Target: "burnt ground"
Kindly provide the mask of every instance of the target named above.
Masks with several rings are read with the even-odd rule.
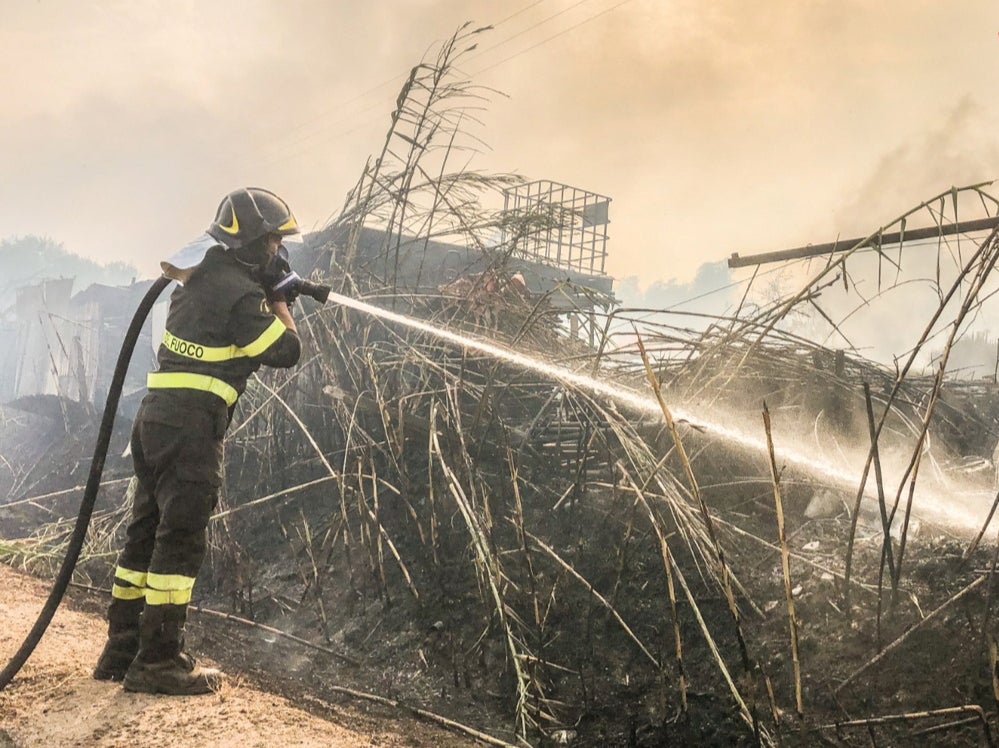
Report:
[[[971,537],[922,523],[907,540],[899,590],[893,597],[886,573],[882,595],[877,594],[883,542],[876,513],[867,508],[859,520],[853,561],[852,607],[848,616],[841,582],[851,522],[844,510],[816,519],[803,514],[816,489],[788,474],[783,480],[801,671],[802,715],[795,714],[794,668],[779,552],[770,546],[777,538],[772,488],[758,478],[704,488],[729,567],[744,588],[737,596],[741,618],[737,627],[721,590],[672,544],[703,619],[703,627],[677,589],[687,708],[683,711],[663,562],[652,532],[636,520],[630,501],[599,485],[558,510],[539,509],[532,525],[566,555],[573,553],[576,569],[604,594],[662,667],[653,667],[606,608],[553,566],[542,570],[559,602],[535,647],[549,662],[536,675],[564,706],[555,716],[561,721],[530,733],[531,744],[588,746],[755,745],[758,738],[739,712],[702,631],[706,627],[749,709],[774,741],[786,746],[988,745],[996,733],[994,686],[989,654],[993,633],[992,539],[964,560]],[[330,551],[321,579],[303,572],[302,542],[284,532],[291,521],[326,501],[321,493],[304,492],[295,500],[253,512],[260,531],[243,547],[245,580],[230,579],[225,550],[217,547],[196,592],[198,605],[252,620],[299,637],[333,653],[309,647],[260,628],[194,610],[190,616],[189,647],[220,662],[226,670],[317,715],[326,717],[347,706],[377,722],[418,707],[515,743],[512,673],[494,620],[480,604],[485,593],[462,560],[413,570],[419,601],[401,584],[383,584],[370,561]],[[72,515],[73,498],[39,511],[23,504],[0,515],[5,537],[56,512]],[[77,484],[79,460],[60,458],[73,471],[26,483],[37,493]],[[52,564],[15,555],[7,561],[50,579]],[[74,603],[95,614],[103,611],[104,596],[75,591]],[[92,558],[80,565],[100,587],[108,558]],[[373,705],[349,691],[373,694],[397,703],[396,709]],[[107,510],[121,501],[120,490],[108,490],[98,506]],[[124,460],[111,460],[106,478],[128,475]],[[409,559],[428,552],[415,541],[397,550]],[[87,433],[80,431],[72,442],[87,445]],[[888,654],[855,675],[887,647]]]
[[[922,524],[906,548],[905,570],[896,596],[886,578],[879,615],[877,582],[882,543],[876,515],[864,513],[855,547],[851,614],[847,615],[840,576],[850,524],[846,515],[814,520],[789,511],[788,528],[801,675],[803,716],[795,716],[794,669],[779,552],[762,546],[757,538],[775,538],[774,513],[762,497],[721,515],[755,538],[720,529],[731,566],[746,589],[739,598],[740,626],[750,664],[748,676],[742,663],[737,629],[721,591],[689,576],[699,607],[740,690],[774,738],[788,746],[835,745],[986,745],[984,727],[974,709],[984,709],[994,732],[994,702],[986,639],[991,581],[982,582],[953,603],[947,601],[980,578],[991,564],[991,549],[961,559],[971,539]],[[465,586],[428,592],[419,602],[404,596],[390,601],[376,595],[373,582],[368,593],[345,585],[327,599],[329,646],[358,661],[352,666],[333,656],[313,653],[245,627],[238,628],[196,615],[198,647],[301,704],[315,695],[336,702],[335,686],[371,691],[437,712],[514,743],[510,671],[487,619],[473,611],[481,590]],[[550,641],[551,660],[576,663],[576,672],[547,672],[552,690],[580,704],[558,732],[533,737],[536,745],[557,744],[551,735],[581,746],[754,745],[757,738],[740,716],[688,605],[678,604],[688,689],[688,712],[681,712],[675,668],[651,669],[604,608],[584,598],[560,612],[574,641]],[[621,613],[635,633],[658,648],[654,653],[661,663],[673,663],[673,636],[662,578],[662,562],[638,533],[622,549],[617,531],[593,544],[622,558],[618,596],[642,601]],[[317,617],[303,608],[284,615],[268,613],[264,602],[256,614],[273,626],[321,643],[326,637]],[[608,523],[607,513],[589,517],[581,507],[573,520],[556,516],[554,523],[587,525],[596,536]],[[891,644],[890,654],[854,677],[854,672]],[[830,727],[836,723],[886,717],[888,722]],[[774,721],[765,682],[769,681],[780,717]],[[614,579],[590,578],[601,590],[615,588]],[[288,572],[285,588],[307,596]],[[913,713],[943,711],[921,717]]]
[[[93,680],[89,675],[102,645],[105,628],[103,616],[88,611],[95,600],[82,591],[71,589],[37,648],[13,682],[0,693],[0,747],[5,748],[46,748],[68,746],[87,748],[121,748],[150,745],[174,748],[211,745],[217,748],[268,748],[275,745],[303,748],[354,748],[361,745],[384,748],[455,747],[470,744],[467,737],[399,711],[369,704],[322,704],[322,709],[304,709],[237,672],[232,674],[216,693],[201,696],[167,697],[125,692],[118,683]],[[0,653],[9,654],[22,641],[49,591],[43,581],[0,564],[0,580],[6,593],[0,605]],[[315,697],[308,702],[321,704]]]

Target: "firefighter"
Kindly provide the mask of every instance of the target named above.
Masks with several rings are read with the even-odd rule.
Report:
[[[133,507],[124,547],[118,559],[108,614],[108,639],[92,676],[99,680],[122,680],[127,691],[185,695],[210,693],[222,683],[220,671],[199,666],[184,650],[184,625],[194,583],[206,550],[206,527],[217,502],[222,478],[223,438],[248,377],[262,365],[285,368],[296,365],[302,348],[288,305],[294,299],[296,275],[285,264],[273,262],[284,236],[300,232],[289,206],[275,194],[257,187],[235,190],[224,198],[207,232],[207,251],[194,269],[175,277],[182,282],[171,296],[164,337],[157,354],[158,369],[148,375],[148,389],[135,418],[130,442],[135,474]]]

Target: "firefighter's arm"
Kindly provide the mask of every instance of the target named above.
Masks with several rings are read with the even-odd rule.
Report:
[[[233,336],[236,343],[249,356],[263,365],[281,368],[293,367],[299,360],[301,353],[301,345],[295,324],[285,301],[265,301],[262,293],[245,295],[235,307],[233,317]]]
[[[301,343],[287,301],[268,301],[268,303],[275,319],[284,325],[285,329],[281,336],[261,353],[254,358],[267,366],[282,368],[288,368],[298,363],[301,355]]]
[[[265,365],[274,367],[287,368],[297,364],[301,355],[301,345],[296,326],[289,307],[288,303],[282,300],[273,300],[268,302],[274,316],[287,328],[279,339],[261,355],[256,358]]]
[[[296,326],[289,307],[286,301],[282,300],[271,300],[268,302],[272,313],[284,324],[287,329],[297,332]]]

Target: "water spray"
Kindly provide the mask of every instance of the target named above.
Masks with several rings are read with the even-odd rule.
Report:
[[[459,333],[331,291],[328,298],[337,303],[455,344],[519,366],[607,397],[636,411],[662,417],[662,409],[655,398],[623,385],[600,380],[558,365],[547,363],[487,341]],[[811,474],[822,478],[852,492],[856,492],[861,476],[845,470],[821,458],[774,444],[775,457]],[[767,454],[766,440],[750,434],[744,430],[696,415],[681,408],[670,406],[674,420],[682,421],[747,449]],[[944,523],[975,530],[981,526],[984,514],[978,515],[969,507],[957,505],[956,497],[936,497],[923,494],[925,514]],[[989,504],[992,495],[983,492],[970,496],[971,501],[983,500]],[[865,497],[876,500],[876,496],[868,492]]]
[[[637,411],[662,417],[662,411],[656,399],[621,384],[611,383],[524,355],[495,344],[438,327],[431,324],[332,292],[328,297],[335,302],[404,326],[430,334],[436,337],[505,361],[610,398]],[[756,451],[766,452],[766,442],[739,429],[696,416],[680,408],[670,408],[676,421],[685,421],[692,426],[718,435],[724,439]],[[790,450],[775,448],[775,452],[783,459],[811,472],[855,487],[858,477],[844,471],[828,462]]]

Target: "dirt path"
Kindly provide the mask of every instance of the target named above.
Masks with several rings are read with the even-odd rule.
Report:
[[[476,744],[422,722],[393,717],[380,721],[367,714],[352,721],[350,709],[337,706],[338,724],[302,710],[284,698],[255,689],[233,675],[216,695],[193,697],[168,697],[126,693],[119,685],[91,680],[90,671],[103,643],[105,624],[99,617],[78,611],[63,603],[39,645],[16,679],[0,695],[0,748],[48,748],[66,746],[89,748],[130,748],[155,745],[159,748],[186,748],[209,745],[214,748],[378,746],[385,748]],[[0,564],[0,665],[5,665],[32,625],[49,591],[45,583]]]

